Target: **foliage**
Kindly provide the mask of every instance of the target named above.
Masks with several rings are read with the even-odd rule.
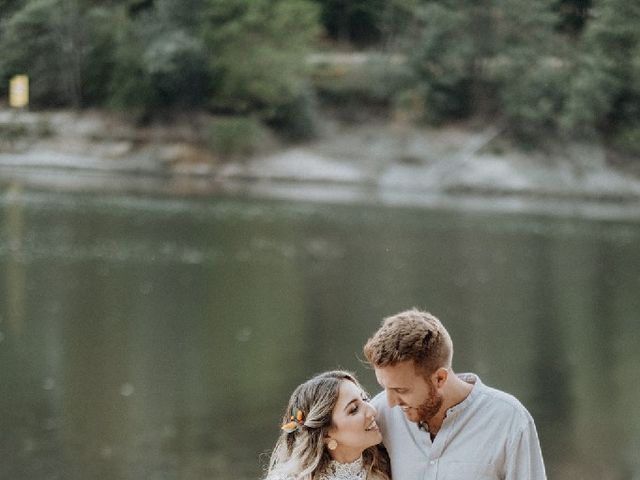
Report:
[[[640,126],[640,109],[638,102],[640,95],[640,5],[616,0],[610,0],[600,4],[592,21],[587,26],[580,44],[579,56],[573,71],[570,91],[563,119],[565,127],[583,134],[588,134],[598,129],[609,132],[619,127],[632,132]],[[636,136],[623,135],[627,144]]]
[[[0,11],[4,17],[14,12],[14,11],[23,6],[24,0],[0,0]]]
[[[422,19],[423,27],[413,49],[409,52],[411,64],[418,77],[424,94],[426,119],[432,122],[437,122],[445,119],[462,117],[471,113],[473,79],[477,76],[477,71],[487,38],[483,37],[481,42],[476,41],[475,35],[459,35],[459,32],[475,32],[486,20],[486,10],[480,6],[470,6],[466,9],[461,9],[453,2],[429,2],[419,13]]]
[[[34,102],[49,105],[79,104],[79,87],[77,75],[80,61],[82,61],[81,42],[82,31],[74,29],[74,21],[77,17],[76,11],[69,12],[66,3],[62,0],[38,0],[27,3],[3,23],[0,47],[3,53],[0,62],[0,70],[4,79],[22,72],[30,76],[30,94]]]
[[[114,54],[114,41],[115,21],[113,13],[106,8],[96,7],[87,10],[83,17],[86,27],[86,33],[91,39],[85,48],[81,78],[82,86],[80,103],[85,106],[100,105],[104,103],[110,92],[109,88],[116,60]]]
[[[31,79],[31,103],[35,106],[60,105],[109,105],[144,114],[170,108],[214,108],[247,113],[256,111],[267,119],[276,119],[279,111],[300,104],[307,88],[304,55],[317,30],[317,11],[315,6],[304,0],[226,2],[213,0],[127,0],[104,2],[89,0],[34,0],[22,2],[3,0],[13,11],[2,24],[0,47],[6,52],[0,60],[0,73],[5,80],[14,73],[27,73]]]
[[[287,103],[280,104],[275,110],[273,114],[267,123],[289,140],[299,141],[311,138],[317,134],[319,127],[319,121],[317,99],[314,91],[310,87],[304,89]]]
[[[350,115],[350,111],[363,110],[363,106],[386,107],[393,106],[399,93],[413,86],[414,78],[413,73],[408,65],[396,57],[385,55],[371,55],[367,56],[365,61],[357,63],[321,63],[315,66],[312,75],[314,85],[325,104],[333,106],[339,106],[341,110]]]
[[[361,47],[383,44],[388,45],[394,43],[402,32],[406,32],[411,26],[415,18],[415,11],[422,0],[314,0],[321,8],[320,19],[328,37],[344,44],[351,44]]]
[[[28,128],[25,124],[21,123],[2,123],[0,126],[0,141],[5,142],[21,138],[27,136],[29,132]]]
[[[577,35],[582,31],[588,20],[590,10],[593,4],[593,0],[557,0],[554,6],[554,10],[557,16],[556,26],[559,31],[573,35]]]
[[[347,43],[349,42],[359,45],[371,44],[381,38],[381,21],[380,14],[384,9],[385,0],[354,0],[346,2],[342,0],[316,0],[321,7],[321,21],[328,34],[331,38]]]
[[[21,148],[23,145],[27,145],[39,139],[50,137],[54,134],[52,127],[47,119],[41,119],[34,123],[21,121],[19,115],[6,121],[0,122],[0,151],[12,151]]]
[[[545,133],[554,128],[556,119],[563,104],[567,74],[562,58],[557,57],[561,51],[555,31],[556,20],[550,1],[530,2],[522,0],[487,0],[472,2],[446,0],[428,2],[420,11],[423,26],[416,43],[410,54],[411,63],[419,78],[419,89],[424,95],[426,120],[435,122],[481,114],[485,116],[501,115],[513,133],[519,136],[531,137]]]
[[[294,101],[306,88],[306,74],[305,55],[317,31],[317,12],[310,3],[304,0],[240,0],[233,2],[222,0],[208,0],[204,11],[203,34],[208,51],[213,53],[208,58],[214,80],[211,104],[214,108],[232,111],[239,113],[258,112],[265,120],[275,117],[277,109]]]
[[[495,35],[496,43],[492,58],[501,58],[502,62],[497,65],[495,73],[498,109],[515,135],[530,140],[547,135],[557,127],[557,120],[565,99],[568,74],[562,48],[554,32],[556,21],[550,1],[524,2],[517,0],[502,0],[493,12],[500,20],[496,22]]]
[[[529,140],[557,131],[577,135],[602,133],[614,143],[634,152],[640,121],[640,4],[619,0],[329,0],[12,0],[0,0],[0,94],[6,94],[9,77],[22,72],[29,75],[32,107],[63,107],[112,106],[145,118],[163,111],[206,109],[215,113],[254,118],[293,139],[309,138],[317,129],[319,105],[340,105],[353,112],[370,105],[400,112],[408,118],[438,122],[475,116],[503,120],[513,134]],[[344,46],[369,47],[399,61],[332,62],[309,69],[308,55],[315,47],[323,26],[327,36]]]
[[[122,109],[133,110],[140,115],[147,115],[155,111],[173,108],[198,108],[206,102],[208,85],[208,74],[204,44],[187,29],[181,26],[175,17],[171,17],[166,10],[170,2],[166,1],[157,3],[155,8],[143,12],[133,18],[122,12],[116,25],[117,37],[116,47],[114,52],[115,66],[110,84],[109,101],[111,105]]]
[[[315,133],[317,123],[313,95],[308,88],[306,57],[312,43],[318,32],[317,10],[313,4],[305,0],[244,0],[233,2],[221,0],[206,0],[202,26],[204,43],[209,54],[208,61],[212,80],[209,101],[210,109],[244,115],[255,114],[290,138],[308,138]]]
[[[640,125],[636,123],[629,126],[623,126],[614,133],[612,137],[612,144],[618,149],[624,152],[634,155],[640,155]]]
[[[553,133],[557,126],[558,114],[562,108],[568,80],[567,71],[553,59],[537,59],[537,61],[521,69],[520,75],[513,77],[509,83],[502,86],[500,92],[502,111],[512,133],[523,140],[534,141],[539,138]]]
[[[224,157],[235,156],[245,156],[253,153],[264,144],[268,136],[268,132],[259,120],[253,117],[244,116],[221,117],[213,121],[209,129],[208,136],[208,144],[212,151]]]

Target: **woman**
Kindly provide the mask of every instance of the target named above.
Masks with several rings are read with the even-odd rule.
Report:
[[[344,371],[329,371],[318,375],[298,386],[291,396],[285,415],[281,433],[271,456],[266,480],[390,480],[387,452],[379,445],[382,438],[375,421],[376,410],[368,402],[367,396],[354,376]]]

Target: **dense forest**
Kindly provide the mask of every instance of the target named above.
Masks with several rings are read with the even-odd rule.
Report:
[[[30,76],[31,108],[106,108],[123,110],[142,119],[167,112],[199,110],[238,119],[250,118],[294,139],[312,136],[320,107],[327,105],[346,105],[356,109],[374,105],[387,112],[403,112],[410,121],[437,123],[474,117],[502,123],[515,137],[527,140],[549,137],[582,138],[597,135],[619,149],[640,153],[640,3],[617,0],[280,0],[0,0],[0,96],[6,96],[10,77],[24,73]],[[353,69],[323,61],[309,62],[312,54],[336,52],[367,52],[370,60]]]

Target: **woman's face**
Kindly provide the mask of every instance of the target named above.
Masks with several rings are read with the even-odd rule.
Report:
[[[366,448],[382,442],[382,436],[375,421],[376,411],[374,407],[368,403],[368,399],[360,388],[350,380],[343,380],[340,386],[338,399],[332,413],[332,425],[328,432],[328,438],[337,441],[337,449],[328,451],[334,459],[344,463],[356,460]]]

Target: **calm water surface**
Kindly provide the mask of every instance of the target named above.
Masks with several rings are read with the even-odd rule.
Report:
[[[293,387],[315,372],[340,366],[355,371],[371,391],[376,392],[375,377],[361,362],[361,345],[385,316],[412,306],[424,307],[444,319],[456,345],[455,370],[477,372],[486,383],[516,394],[536,418],[550,479],[640,479],[640,455],[640,222],[384,206],[380,204],[335,204],[225,196],[200,198],[143,195],[50,193],[5,186],[0,192],[0,466],[3,480],[258,479],[277,433],[280,416]]]

